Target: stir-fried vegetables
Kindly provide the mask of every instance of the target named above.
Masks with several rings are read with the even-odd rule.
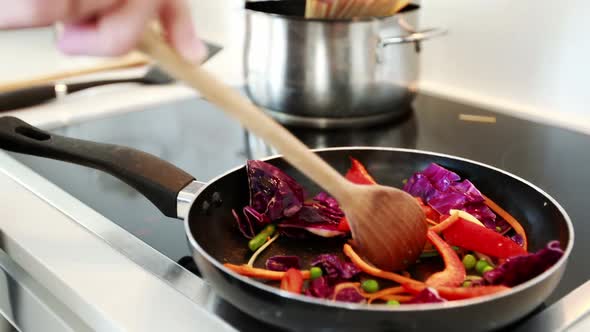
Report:
[[[386,304],[392,308],[401,305],[444,302],[490,295],[505,291],[542,273],[555,264],[563,254],[558,241],[551,242],[544,248],[535,253],[527,252],[527,237],[521,224],[506,211],[483,194],[468,179],[461,179],[459,175],[436,164],[431,164],[423,170],[414,174],[405,182],[404,190],[414,196],[426,215],[429,228],[427,235],[428,241],[420,258],[406,271],[384,271],[373,266],[354,251],[354,242],[347,243],[351,228],[337,201],[324,192],[309,198],[297,182],[274,166],[261,161],[248,161],[247,168],[250,191],[250,204],[242,209],[243,216],[232,210],[239,231],[246,238],[245,243],[254,252],[248,265],[223,264],[229,269],[241,275],[276,284],[282,289],[294,293],[335,301],[374,304]],[[252,267],[256,257],[275,240],[280,241],[284,238],[294,241],[316,237],[341,239],[343,246],[342,254],[326,253],[304,261],[293,253],[286,253],[268,258],[264,269]],[[364,185],[376,184],[375,180],[358,160],[351,158],[351,166],[345,176],[349,181]]]

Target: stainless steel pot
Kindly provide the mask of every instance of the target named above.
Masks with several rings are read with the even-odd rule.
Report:
[[[415,95],[415,88],[418,77],[418,57],[421,50],[420,42],[445,32],[439,28],[417,31],[412,27],[417,23],[418,6],[410,6],[393,17],[344,20],[303,19],[304,1],[298,0],[282,1],[259,1],[246,3],[246,39],[244,65],[246,92],[255,103],[267,109],[269,113],[283,123],[316,127],[336,127],[377,123],[404,114]]]

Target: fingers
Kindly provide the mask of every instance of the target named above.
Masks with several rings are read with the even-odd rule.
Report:
[[[166,32],[166,36],[169,42],[183,57],[192,62],[198,63],[206,56],[207,50],[205,46],[197,36],[194,30],[189,8],[183,0],[172,0],[164,2],[160,10],[160,17],[163,27]]]
[[[112,7],[121,0],[20,0],[16,1],[12,0],[0,0],[0,29],[13,28],[38,27],[50,25],[58,21],[73,21],[87,18]]]
[[[121,2],[118,6],[114,7],[110,10],[101,14],[94,22],[72,23],[65,24],[63,32],[58,42],[60,49],[69,54],[85,54],[101,56],[115,56],[124,54],[130,51],[135,47],[148,20],[156,16],[159,5],[159,1],[153,0],[131,0]]]

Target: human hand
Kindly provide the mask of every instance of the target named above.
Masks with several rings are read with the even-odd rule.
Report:
[[[58,47],[66,53],[99,56],[115,56],[124,54],[132,50],[136,45],[144,29],[147,22],[155,18],[159,18],[169,43],[183,56],[189,61],[198,62],[206,55],[206,48],[196,35],[193,26],[189,9],[184,0],[16,0],[0,0],[0,29],[6,29],[47,26],[59,22],[64,23],[64,30],[58,40]]]

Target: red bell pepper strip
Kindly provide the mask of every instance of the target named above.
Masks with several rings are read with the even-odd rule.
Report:
[[[474,251],[498,258],[507,258],[527,254],[526,250],[510,239],[501,235],[493,230],[483,227],[462,219],[459,219],[443,231],[444,238],[448,244],[460,247],[465,249]]]
[[[281,280],[285,276],[286,272],[276,271],[269,270],[251,267],[247,265],[237,265],[229,263],[224,263],[224,266],[233,271],[241,275],[259,279],[268,280]],[[307,271],[299,271],[302,275],[303,279],[310,279],[310,273],[307,269]]]
[[[502,217],[515,231],[518,234],[522,237],[523,243],[522,247],[527,250],[528,243],[526,234],[523,227],[521,225],[515,218],[497,204],[488,198],[489,197],[484,196],[484,203],[494,212]]]
[[[280,289],[288,291],[293,293],[300,294],[302,290],[303,284],[303,277],[302,272],[294,268],[289,268],[285,273],[281,280]]]
[[[473,298],[488,295],[494,294],[500,292],[510,290],[510,288],[505,286],[479,286],[475,287],[431,287],[436,289],[440,296],[448,300],[457,300]],[[418,294],[428,286],[419,284],[402,284],[403,288],[408,292],[414,294]]]
[[[465,280],[466,272],[463,264],[453,249],[433,231],[429,230],[427,233],[427,238],[436,248],[444,260],[445,266],[444,270],[433,274],[425,281],[426,285],[434,287],[447,286],[455,287],[460,285]]]
[[[351,231],[350,226],[345,216],[340,221],[337,227],[337,230],[343,232],[349,232]]]
[[[345,176],[348,180],[354,183],[359,184],[375,184],[377,183],[373,178],[368,172],[362,163],[355,159],[350,156],[351,162],[351,166]]]

